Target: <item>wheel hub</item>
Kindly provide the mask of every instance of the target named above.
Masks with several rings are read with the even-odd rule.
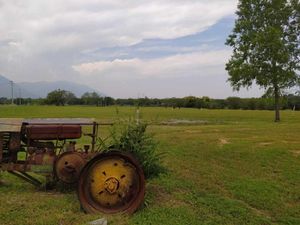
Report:
[[[119,187],[119,182],[116,178],[112,177],[109,178],[105,181],[104,186],[105,190],[109,192],[110,194],[114,194],[118,189]]]
[[[58,179],[65,183],[70,184],[77,182],[82,168],[85,164],[85,161],[83,157],[80,153],[76,152],[66,152],[60,155],[59,155],[54,165],[55,176],[56,175]]]

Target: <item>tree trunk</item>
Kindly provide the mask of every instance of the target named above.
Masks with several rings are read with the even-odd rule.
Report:
[[[275,85],[274,88],[275,105],[275,122],[279,122],[280,120],[280,112],[279,97],[280,99],[279,89],[277,85]]]

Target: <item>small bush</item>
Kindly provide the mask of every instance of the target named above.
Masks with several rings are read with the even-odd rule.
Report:
[[[154,140],[153,135],[146,133],[147,125],[146,123],[136,123],[132,121],[127,122],[129,123],[118,125],[120,126],[115,125],[111,131],[111,136],[105,139],[98,138],[98,150],[103,151],[108,151],[112,149],[118,149],[122,151],[128,152],[134,155],[138,160],[143,168],[144,172],[146,178],[152,178],[157,176],[164,171],[161,161],[162,154],[157,153],[158,142]]]

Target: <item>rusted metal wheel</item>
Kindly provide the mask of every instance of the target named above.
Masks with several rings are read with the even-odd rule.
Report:
[[[78,185],[78,195],[82,208],[89,213],[95,213],[100,212],[112,214],[113,213],[133,213],[140,205],[144,201],[145,187],[145,181],[143,171],[136,160],[131,155],[116,151],[112,151],[98,155],[91,160],[83,169],[80,176]]]
[[[80,153],[76,152],[66,152],[60,155],[59,155],[55,162],[54,167],[54,172],[56,177],[61,181],[65,183],[70,184],[76,183],[79,179],[80,173],[86,162],[82,155]]]

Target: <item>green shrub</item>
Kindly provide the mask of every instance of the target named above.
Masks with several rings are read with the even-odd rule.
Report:
[[[118,149],[122,151],[128,152],[134,155],[140,163],[143,169],[146,178],[152,178],[157,176],[161,173],[165,171],[164,167],[161,164],[162,153],[157,153],[158,142],[154,140],[153,135],[146,132],[147,127],[147,123],[135,123],[134,121],[130,121],[122,124],[115,124],[111,130],[109,137],[104,139],[100,138],[98,140],[98,150],[103,151],[109,151],[113,149]]]

